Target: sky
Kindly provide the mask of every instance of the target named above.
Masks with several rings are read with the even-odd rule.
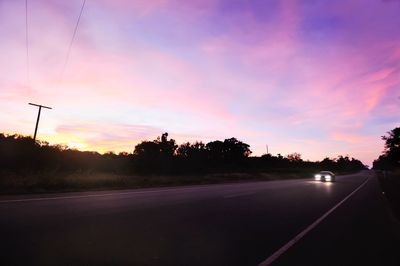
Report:
[[[250,145],[254,156],[265,154],[267,144],[270,153],[286,155],[295,152],[301,153],[304,160],[315,160],[347,154],[370,165],[383,151],[382,135],[399,125],[400,101],[400,0],[128,0],[86,0],[74,41],[70,45],[83,0],[28,0],[28,42],[26,38],[25,0],[0,0],[0,133],[33,135],[38,110],[27,102],[52,106],[53,110],[43,110],[37,138],[53,143],[60,143],[82,150],[132,152],[136,144],[143,140],[152,140],[166,132],[179,143],[212,140],[234,137]]]

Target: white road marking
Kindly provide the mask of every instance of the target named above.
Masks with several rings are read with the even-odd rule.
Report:
[[[71,199],[78,199],[82,198],[99,197],[109,196],[120,195],[139,194],[154,193],[165,192],[181,190],[180,191],[192,190],[197,189],[192,187],[190,188],[169,188],[158,190],[137,191],[121,192],[108,193],[98,194],[92,194],[76,196],[69,196],[49,197],[33,198],[19,199],[1,200],[0,203],[5,203],[22,202],[41,201],[50,200]]]
[[[241,193],[233,194],[225,196],[223,197],[226,198],[231,198],[243,196],[252,195],[256,193],[254,192],[244,192],[246,193]]]
[[[359,190],[368,182],[370,177],[368,177],[363,183],[347,196],[333,207],[324,214],[305,229],[288,242],[269,257],[265,260],[258,265],[260,266],[266,266],[270,265],[278,258],[303,237],[320,223],[330,214],[347,200]]]
[[[224,187],[234,187],[239,186],[244,184],[237,183],[215,184],[197,185],[182,187],[167,188],[154,190],[138,191],[116,192],[107,193],[99,194],[91,194],[76,196],[65,196],[49,197],[27,198],[18,199],[0,200],[0,204],[5,203],[31,202],[38,201],[52,200],[69,199],[89,198],[94,197],[113,196],[118,195],[140,194],[166,192],[177,191],[204,190],[204,189],[213,188],[217,186]],[[269,185],[276,181],[268,181]],[[297,180],[289,180],[292,181],[299,181]],[[262,182],[255,182],[258,183],[264,183]],[[245,185],[251,184],[250,182]],[[278,181],[281,182],[283,181]]]

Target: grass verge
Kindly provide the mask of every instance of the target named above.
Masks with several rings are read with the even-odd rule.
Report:
[[[51,192],[64,192],[81,191],[100,190],[117,189],[138,188],[159,187],[189,185],[204,184],[211,184],[254,181],[262,181],[292,179],[305,178],[310,177],[310,173],[304,172],[297,172],[285,173],[281,172],[259,173],[220,173],[200,175],[176,175],[172,176],[160,175],[148,175],[144,176],[136,175],[127,175],[86,171],[66,174],[48,172],[44,173],[20,174],[9,172],[0,172],[0,194],[40,193]]]
[[[396,169],[398,170],[390,171],[382,171],[378,172],[378,175],[382,190],[383,191],[391,206],[398,220],[400,221],[400,169]]]

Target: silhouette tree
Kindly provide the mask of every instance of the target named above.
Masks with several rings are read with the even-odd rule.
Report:
[[[204,143],[200,142],[196,142],[192,144],[188,142],[183,144],[182,144],[177,148],[176,152],[177,156],[184,157],[182,158],[198,159],[206,157],[207,153],[206,145]]]
[[[319,163],[321,171],[322,170],[331,169],[335,170],[336,168],[336,163],[334,159],[329,159],[331,158],[327,157],[325,158]]]
[[[388,132],[388,136],[383,136],[382,139],[385,140],[385,146],[384,153],[386,156],[389,163],[390,164],[394,167],[399,167],[400,165],[400,127],[398,127]]]
[[[286,158],[291,162],[302,162],[301,155],[301,154],[294,152],[295,153],[288,154]]]
[[[248,148],[251,147],[247,144],[237,140],[236,138],[232,138],[228,139],[225,139],[223,143],[223,151],[225,159],[229,161],[234,161],[241,160],[247,157],[252,153],[250,149]]]
[[[159,157],[160,153],[160,151],[159,142],[153,141],[142,141],[142,142],[136,145],[134,151],[134,155],[135,155],[141,158],[149,158],[149,159],[153,158],[154,159]]]
[[[385,140],[384,153],[389,155],[392,154],[398,156],[400,151],[400,127],[398,127],[388,132],[388,136],[382,136],[382,139]]]
[[[33,142],[32,138],[16,135],[8,135],[0,134],[0,173],[10,171],[30,174],[37,172],[58,172],[67,173],[75,171],[100,171],[126,174],[134,172],[153,174],[164,174],[205,173],[219,172],[246,171],[254,172],[261,171],[296,171],[300,170],[313,171],[317,169],[326,170],[351,171],[365,168],[360,161],[346,156],[339,156],[337,160],[326,158],[320,162],[302,161],[300,153],[293,153],[284,158],[280,153],[276,156],[269,154],[258,157],[249,157],[251,153],[250,146],[234,138],[228,138],[223,141],[217,140],[204,144],[203,142],[185,143],[178,147],[174,139],[168,139],[168,132],[152,141],[143,141],[136,145],[132,154],[124,152],[117,154],[110,152],[103,154],[95,152],[84,152],[72,149],[62,145],[51,145],[45,142]],[[398,137],[398,130],[394,130],[389,136],[383,137],[387,142],[383,156],[386,163],[388,156],[398,159],[397,152],[399,148]]]
[[[388,132],[386,136],[382,136],[382,138],[385,142],[383,154],[376,160],[374,161],[373,166],[376,169],[391,169],[400,167],[400,127],[398,127]]]
[[[223,140],[223,142],[218,140],[207,143],[206,147],[209,152],[209,157],[211,160],[215,160],[219,161],[223,160],[229,162],[241,160],[247,157],[252,153],[249,147],[251,147],[247,144],[237,140],[236,138],[231,138]]]
[[[154,142],[158,143],[158,144],[160,148],[160,152],[163,157],[171,157],[175,154],[176,148],[177,150],[178,145],[176,145],[176,141],[173,139],[168,140],[168,133],[164,133],[161,137],[161,142],[159,138]]]
[[[158,173],[169,173],[174,171],[178,168],[174,164],[174,157],[177,147],[175,140],[173,139],[168,140],[168,133],[164,133],[154,141],[144,141],[136,145],[134,151],[134,155],[136,158],[134,161],[135,168],[139,171],[145,173],[155,172]]]
[[[207,147],[209,159],[217,161],[220,161],[224,159],[224,144],[222,141],[216,140],[217,141],[213,141],[206,144],[206,149]]]

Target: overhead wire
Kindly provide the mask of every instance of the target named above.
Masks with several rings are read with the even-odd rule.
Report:
[[[29,13],[28,8],[29,10],[28,0],[25,0],[25,40],[26,52],[25,50],[26,56],[26,84],[28,92],[29,98],[31,97],[31,83],[30,62],[30,58],[29,31]],[[86,1],[87,0],[83,0],[82,3],[77,21],[75,25],[71,40],[70,41],[65,59],[59,78],[59,80],[58,84],[61,84],[66,68],[68,64],[72,48],[78,29],[83,12],[85,7]]]
[[[25,0],[25,37],[26,55],[26,84],[28,92],[29,97],[30,97],[31,91],[30,71],[29,48],[29,36],[28,10],[28,0]]]
[[[75,38],[79,25],[82,15],[86,2],[86,0],[83,0],[79,15],[75,26],[71,40],[68,48],[66,57],[61,71],[59,82],[59,84],[62,82],[65,71],[69,61],[70,55]]]

